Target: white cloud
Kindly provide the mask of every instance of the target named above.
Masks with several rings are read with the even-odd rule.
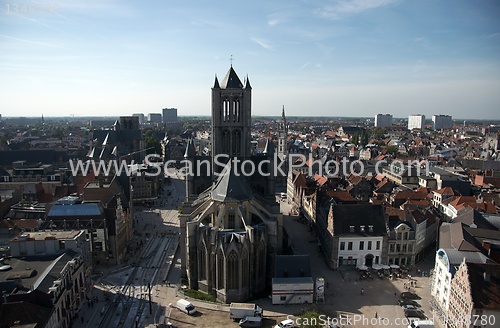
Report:
[[[250,39],[254,42],[266,49],[269,50],[273,50],[276,46],[277,45],[271,42],[271,41],[261,38],[251,37]]]
[[[316,11],[316,14],[326,18],[335,19],[340,19],[352,15],[360,13],[364,11],[381,7],[387,6],[398,2],[400,0],[338,0],[333,4],[324,6]]]

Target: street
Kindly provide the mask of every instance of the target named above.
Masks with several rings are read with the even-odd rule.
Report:
[[[164,186],[156,202],[153,207],[136,206],[134,217],[134,235],[131,241],[133,251],[128,258],[127,262],[118,267],[100,268],[102,274],[94,280],[94,287],[89,301],[80,314],[80,318],[72,324],[76,327],[142,327],[160,322],[165,322],[166,310],[169,304],[175,300],[175,291],[173,287],[169,287],[169,280],[177,283],[180,278],[180,270],[177,270],[173,277],[168,276],[179,245],[179,232],[178,209],[185,196],[184,184],[172,170],[170,182]]]

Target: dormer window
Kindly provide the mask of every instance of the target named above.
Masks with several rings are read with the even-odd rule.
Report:
[[[363,232],[365,232],[365,226],[363,225],[360,226],[360,231]]]
[[[370,225],[368,226],[369,232],[373,232],[373,225]]]
[[[353,233],[354,231],[354,226],[350,226],[349,229],[350,227],[350,232]]]

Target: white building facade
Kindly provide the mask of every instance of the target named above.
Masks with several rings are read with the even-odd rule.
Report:
[[[382,251],[383,237],[379,236],[373,237],[360,236],[358,237],[339,237],[338,266],[349,266],[356,267],[365,266],[370,267],[374,264],[380,264],[382,261]]]
[[[423,129],[425,126],[425,115],[417,114],[415,115],[410,115],[408,119],[408,128],[409,130],[418,129]]]

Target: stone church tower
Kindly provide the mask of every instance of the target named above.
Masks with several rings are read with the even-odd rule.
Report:
[[[248,77],[242,83],[231,65],[229,71],[220,85],[216,76],[212,91],[212,157],[223,154],[229,156],[229,158],[237,157],[242,160],[248,159],[251,155],[250,139],[251,127],[251,95],[252,89]],[[223,167],[212,162],[212,169],[216,172],[221,172]]]
[[[249,160],[256,164],[268,160],[268,164],[262,167],[271,174],[275,150],[272,141],[268,140],[263,154],[252,154],[251,145],[251,87],[247,76],[242,84],[232,66],[220,84],[216,77],[212,90],[212,177],[217,177],[210,186],[202,192],[196,192],[198,175],[186,178],[186,192],[188,196],[180,214],[180,231],[181,269],[188,281],[189,287],[215,296],[217,300],[225,303],[246,301],[260,295],[270,287],[274,271],[275,256],[282,253],[283,237],[282,216],[274,195],[275,183],[274,176],[255,174],[250,177],[241,176],[241,168],[234,168],[232,163],[218,159],[218,165],[213,157],[223,154],[231,158],[236,157],[241,161]],[[191,139],[186,149],[184,158],[194,162],[198,159]]]

